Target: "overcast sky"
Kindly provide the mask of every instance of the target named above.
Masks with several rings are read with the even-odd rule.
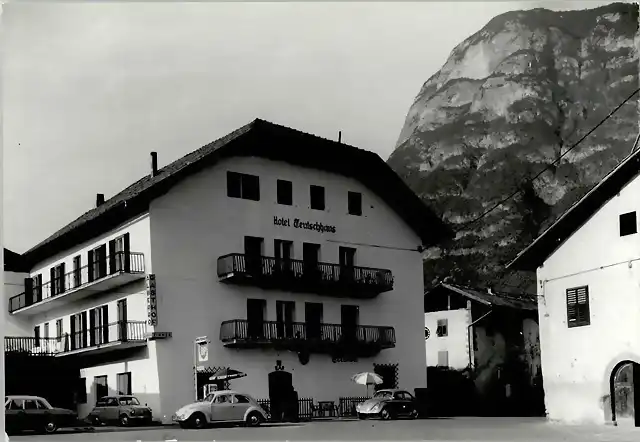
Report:
[[[149,151],[158,151],[160,167],[258,117],[333,139],[342,129],[344,142],[376,152],[386,159],[393,149],[408,110],[421,85],[443,65],[452,49],[498,14],[512,10],[543,6],[555,9],[580,9],[606,3],[601,1],[540,2],[313,3],[67,3],[12,3],[3,7],[3,98],[4,246],[21,253],[94,206],[96,193],[104,193],[108,198],[149,172]]]

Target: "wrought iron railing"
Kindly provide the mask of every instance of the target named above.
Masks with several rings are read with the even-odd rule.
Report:
[[[335,324],[268,321],[256,322],[240,319],[222,322],[220,332],[220,340],[224,343],[239,341],[266,341],[271,342],[312,341],[335,344],[347,341],[360,344],[377,344],[384,347],[395,345],[395,328],[386,326],[350,326]]]
[[[97,326],[71,333],[66,333],[62,336],[56,337],[4,337],[5,353],[24,353],[34,355],[53,355],[83,349],[89,349],[117,342],[140,342],[146,340],[146,321],[119,321],[102,326]]]
[[[253,257],[242,254],[235,253],[222,256],[217,261],[217,274],[221,278],[236,274],[244,275],[261,278],[270,277],[277,277],[302,282],[306,281],[312,284],[340,284],[368,288],[380,292],[393,290],[394,279],[391,270],[353,266],[348,266],[330,263],[318,263],[301,260],[269,257]]]
[[[78,289],[95,283],[109,276],[122,273],[141,274],[145,272],[144,254],[137,252],[118,252],[102,259],[98,259],[89,264],[66,273],[59,278],[54,279],[40,285],[35,285],[31,287],[26,287],[24,292],[9,299],[9,312],[14,312],[25,307],[36,304],[45,300],[62,294],[69,291]]]

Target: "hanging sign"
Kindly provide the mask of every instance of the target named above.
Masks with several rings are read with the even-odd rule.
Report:
[[[155,274],[150,274],[146,276],[147,305],[148,321],[148,325],[156,326],[158,321],[157,318],[157,309],[156,286]]]

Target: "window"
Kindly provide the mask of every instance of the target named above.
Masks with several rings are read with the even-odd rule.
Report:
[[[42,285],[43,287],[42,278],[42,274],[38,274],[32,278],[32,302],[38,302],[42,301]]]
[[[38,405],[37,401],[33,399],[26,399],[24,402],[24,409],[27,410],[36,410],[39,408]]]
[[[325,190],[323,186],[310,185],[310,205],[311,209],[320,210],[325,210]]]
[[[245,174],[228,171],[227,174],[227,195],[231,198],[238,198],[256,201],[260,201],[260,194],[259,177],[254,175]]]
[[[51,296],[54,296],[64,292],[65,287],[64,286],[64,263],[61,263],[51,269]]]
[[[105,407],[107,403],[107,399],[105,398],[101,398],[96,401],[96,407]]]
[[[77,287],[81,285],[81,257],[82,256],[78,255],[73,258],[73,288]]]
[[[57,342],[61,342],[62,340],[62,332],[63,334],[62,327],[62,319],[58,319],[57,321],[56,319],[56,338]]]
[[[237,394],[236,393],[234,403],[250,403],[249,399],[245,396]]]
[[[438,361],[437,366],[446,367],[448,367],[448,351],[439,351],[438,354]]]
[[[87,402],[87,393],[86,378],[82,378],[78,379],[77,397],[78,403],[82,404],[86,404]]]
[[[119,405],[119,404],[118,400],[114,397],[110,397],[106,399],[106,406],[109,407],[118,407]]]
[[[107,396],[108,392],[107,381],[107,376],[105,375],[101,375],[103,376],[98,376],[94,377],[94,382],[96,394],[96,399],[98,400]]]
[[[119,373],[117,376],[117,386],[119,395],[132,395],[131,388],[131,372],[126,372],[124,373]]]
[[[34,329],[34,335],[35,345],[36,347],[40,345],[40,326],[35,326]]]
[[[589,295],[587,286],[572,288],[566,290],[567,304],[567,311],[568,327],[576,327],[590,325]]]
[[[220,395],[218,396],[217,396],[214,402],[215,403],[221,404],[226,403],[231,403],[229,395]]]
[[[619,215],[619,220],[620,236],[625,236],[637,233],[637,227],[636,212],[634,211]]]
[[[357,192],[348,192],[348,213],[352,215],[361,216],[362,214],[362,194]]]
[[[292,182],[284,180],[277,180],[277,203],[284,205],[292,205]]]
[[[446,319],[439,319],[437,322],[437,328],[436,335],[439,337],[444,337],[448,336],[448,320]]]
[[[104,244],[88,252],[89,272],[89,282],[105,277],[107,274],[107,248]]]

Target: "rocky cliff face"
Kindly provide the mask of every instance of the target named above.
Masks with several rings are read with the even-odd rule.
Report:
[[[628,154],[638,133],[638,95],[578,147],[565,156],[559,164],[529,185],[524,183],[563,153],[638,87],[638,4],[615,3],[591,10],[555,12],[543,9],[510,12],[497,17],[454,49],[444,66],[423,85],[408,113],[395,149],[388,162],[420,196],[459,232],[450,247],[431,251],[425,262],[426,284],[447,276],[459,284],[486,285],[506,276],[502,271],[504,265]],[[523,191],[475,224],[467,224],[516,189]],[[531,282],[530,275],[509,275],[501,287],[518,285],[515,281]]]

